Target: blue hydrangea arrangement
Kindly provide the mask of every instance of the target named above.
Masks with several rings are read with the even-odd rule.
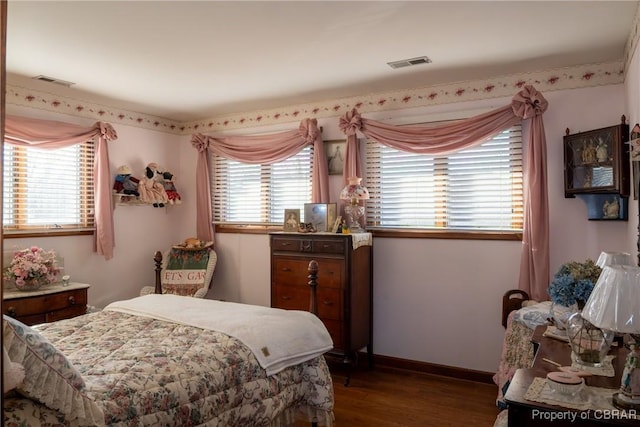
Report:
[[[554,276],[548,289],[548,293],[554,303],[567,307],[577,304],[581,309],[588,299],[599,277],[602,270],[595,264],[593,260],[589,259],[582,263],[573,261],[563,264]]]

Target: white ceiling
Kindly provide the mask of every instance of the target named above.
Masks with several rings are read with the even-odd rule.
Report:
[[[340,98],[571,66],[622,60],[625,46],[638,6],[638,1],[325,1],[321,2],[305,1],[37,1],[10,0],[8,5],[7,60],[8,83],[30,84],[53,92],[62,91],[78,99],[93,100],[152,115],[182,121]],[[394,70],[385,63],[426,55],[433,63]],[[69,89],[30,80],[38,74],[76,83]]]

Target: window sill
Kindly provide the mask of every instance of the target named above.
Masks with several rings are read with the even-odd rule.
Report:
[[[374,237],[387,238],[413,238],[436,239],[478,240],[491,240],[522,241],[522,232],[518,231],[509,232],[489,231],[462,231],[440,230],[404,229],[367,229]],[[282,231],[282,226],[250,225],[232,224],[217,224],[215,228],[216,233],[258,234],[266,234],[276,231]]]
[[[25,238],[40,237],[58,237],[69,236],[90,235],[94,235],[94,230],[78,229],[53,229],[49,230],[33,230],[15,231],[11,231],[3,230],[3,238],[6,239]]]

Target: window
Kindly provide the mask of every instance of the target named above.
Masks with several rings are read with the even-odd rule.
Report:
[[[214,223],[239,224],[282,225],[284,220],[284,209],[299,208],[302,213],[304,204],[311,201],[313,147],[309,146],[301,150],[298,154],[278,163],[261,165],[242,163],[213,155],[211,163],[214,171],[211,175],[213,217]]]
[[[59,149],[49,150],[4,144],[3,183],[3,226],[5,233],[18,232],[31,232],[72,229],[77,231],[94,229],[94,196],[93,181],[94,143],[92,141]]]
[[[367,221],[369,228],[458,230],[463,231],[521,231],[523,218],[522,147],[521,125],[516,125],[479,146],[446,156],[438,157],[401,152],[370,140],[366,141],[366,185],[370,192],[371,199],[367,201]]]

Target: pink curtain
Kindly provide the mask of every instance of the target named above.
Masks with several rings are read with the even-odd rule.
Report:
[[[329,201],[328,176],[328,168],[321,135],[316,119],[303,119],[297,129],[273,134],[248,136],[230,136],[218,138],[201,134],[192,135],[191,143],[198,152],[198,157],[196,169],[197,237],[202,240],[212,241],[214,232],[212,221],[208,156],[208,151],[225,158],[251,164],[272,164],[286,159],[296,154],[308,145],[314,145],[314,152],[312,176],[312,203],[323,203]]]
[[[362,118],[355,108],[340,119],[340,127],[347,137],[347,145],[343,178],[345,185],[349,176],[361,176],[357,137],[357,131],[380,143],[399,150],[422,154],[437,155],[447,154],[479,145],[500,132],[523,120],[530,120],[526,138],[527,148],[526,154],[524,199],[525,209],[519,288],[528,292],[531,297],[538,300],[546,300],[549,281],[549,228],[546,165],[546,142],[542,115],[547,108],[548,104],[544,97],[533,86],[525,86],[512,100],[511,104],[471,118],[437,126],[396,126]]]
[[[106,260],[113,258],[113,249],[115,245],[113,219],[112,212],[111,179],[107,142],[117,138],[116,132],[109,123],[98,122],[88,128],[73,124],[55,121],[36,119],[6,115],[5,142],[13,145],[51,149],[60,148],[85,142],[95,138],[97,142],[94,169],[95,216],[96,230],[94,237],[94,250],[104,256]]]

